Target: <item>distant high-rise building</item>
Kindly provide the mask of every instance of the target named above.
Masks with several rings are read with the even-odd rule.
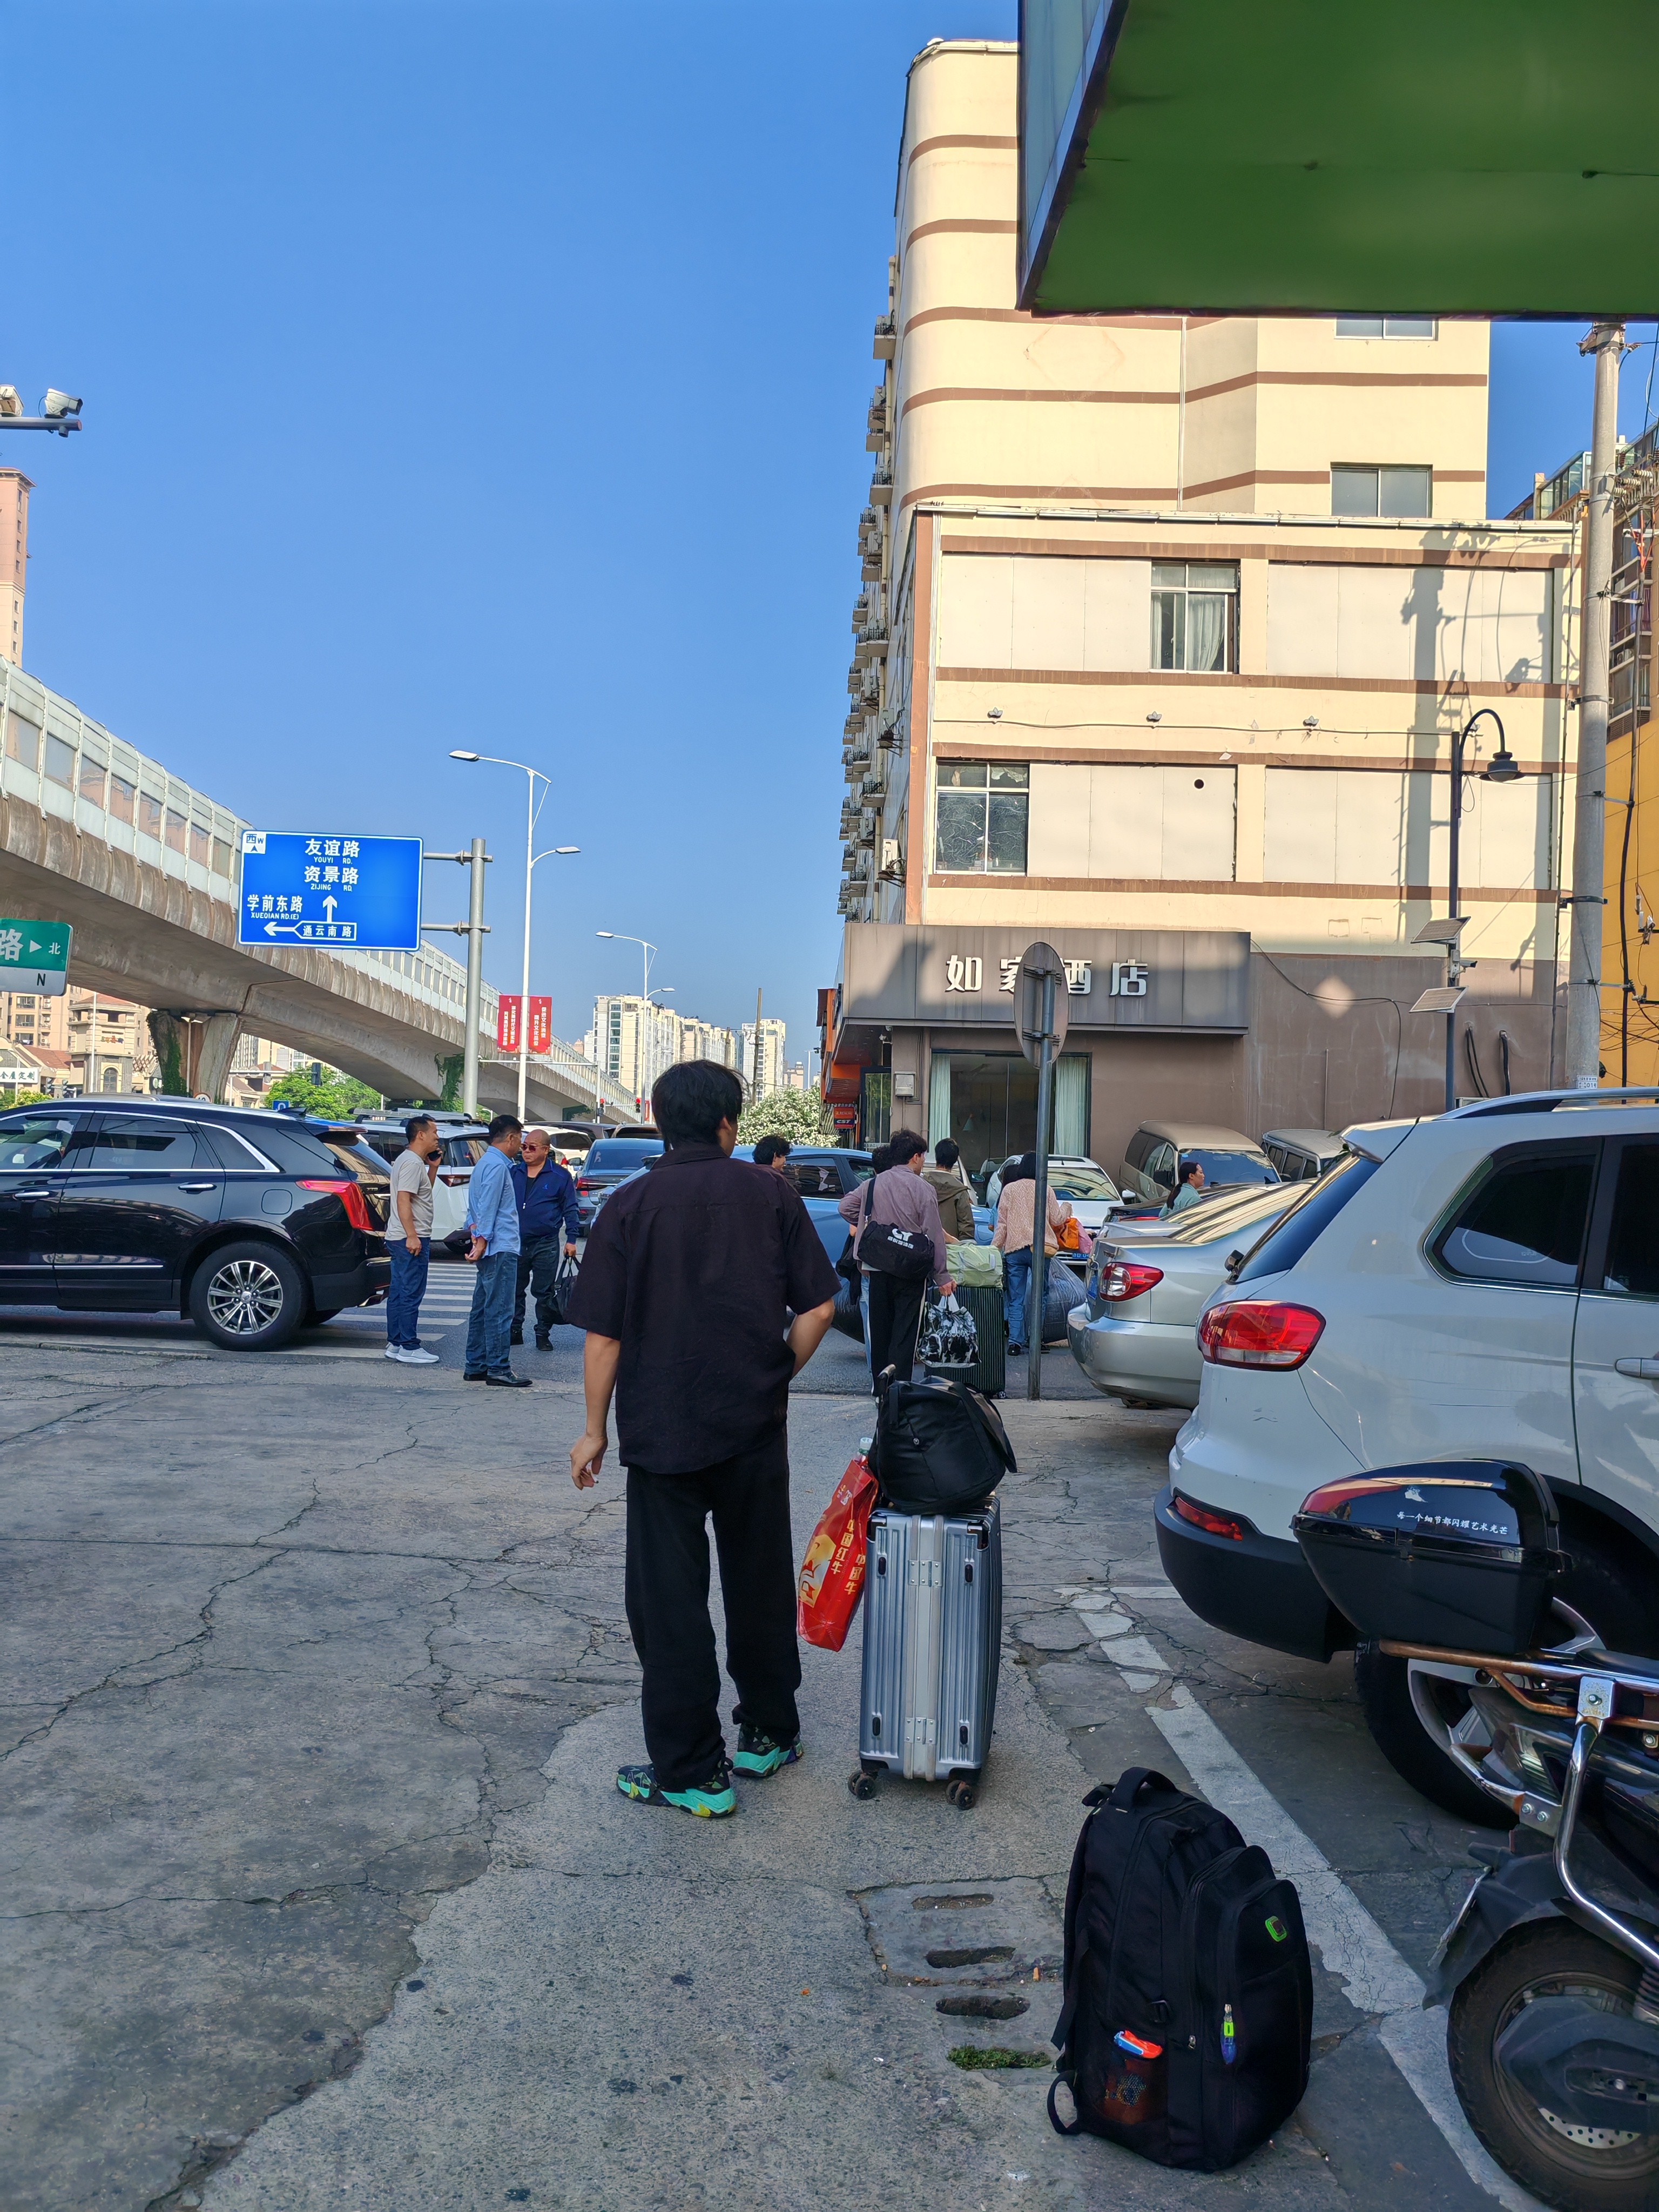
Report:
[[[737,1038],[732,1030],[691,1017],[680,1017],[679,1060],[708,1060],[726,1066],[736,1066],[738,1054]]]
[[[23,613],[27,579],[28,501],[33,483],[19,470],[0,468],[0,656],[21,667]]]
[[[620,1091],[633,1095],[639,1113],[648,1112],[650,1092],[659,1077],[680,1057],[681,1017],[646,998],[627,994],[596,999],[593,1033],[595,1063]]]
[[[739,1069],[756,1099],[763,1098],[774,1091],[786,1087],[786,1024],[778,1018],[763,1018],[759,1025],[760,1045],[758,1064],[757,1060],[756,1024],[752,1022],[742,1024],[742,1058]]]

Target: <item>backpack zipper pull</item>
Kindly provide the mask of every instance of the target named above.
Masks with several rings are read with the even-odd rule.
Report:
[[[1221,2036],[1223,2062],[1230,2065],[1236,2061],[1236,2032],[1231,2003],[1224,2003]]]

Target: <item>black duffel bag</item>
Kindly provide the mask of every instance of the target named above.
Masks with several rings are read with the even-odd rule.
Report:
[[[879,1484],[882,1502],[907,1513],[960,1515],[983,1504],[1006,1472],[1018,1471],[1014,1453],[995,1407],[981,1393],[958,1381],[939,1377],[906,1382],[885,1379],[870,1462]]]
[[[869,1218],[873,1176],[864,1186],[853,1248],[855,1260],[865,1267],[902,1282],[922,1282],[931,1277],[936,1262],[932,1237],[922,1231]]]

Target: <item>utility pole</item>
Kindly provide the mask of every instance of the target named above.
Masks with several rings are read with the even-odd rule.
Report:
[[[1598,321],[1580,346],[1595,359],[1589,495],[1586,501],[1583,597],[1581,621],[1580,692],[1571,891],[1565,899],[1571,919],[1567,1019],[1567,1083],[1573,1089],[1595,1089],[1600,1076],[1607,739],[1619,375],[1625,340],[1623,323]]]
[[[757,987],[753,1070],[753,1099],[757,1103],[761,1095],[761,1079],[763,1060],[762,1029],[763,990]]]
[[[422,921],[421,928],[464,935],[467,942],[461,1110],[476,1119],[478,1115],[479,1031],[482,1016],[482,989],[483,936],[489,933],[483,920],[484,903],[483,866],[490,860],[483,837],[474,837],[469,850],[450,854],[423,854],[423,860],[447,860],[471,867],[471,890],[467,924],[438,924]],[[520,1007],[521,1022],[527,1021],[527,1001]]]

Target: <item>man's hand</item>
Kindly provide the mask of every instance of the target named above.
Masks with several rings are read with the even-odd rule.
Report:
[[[947,1277],[939,1283],[938,1287],[941,1296],[953,1295],[956,1286],[954,1280]]]
[[[475,1233],[471,1241],[465,1256],[468,1262],[476,1263],[484,1255],[487,1249],[487,1240]]]
[[[608,1434],[603,1428],[596,1432],[589,1429],[571,1449],[570,1457],[573,1482],[579,1490],[593,1487],[603,1464],[609,1444]]]
[[[577,1255],[577,1247],[574,1242],[567,1240],[563,1248],[565,1257],[574,1259]]]
[[[421,1239],[416,1235],[410,1232],[405,1238],[406,1249],[412,1256],[418,1256],[421,1249]]]

